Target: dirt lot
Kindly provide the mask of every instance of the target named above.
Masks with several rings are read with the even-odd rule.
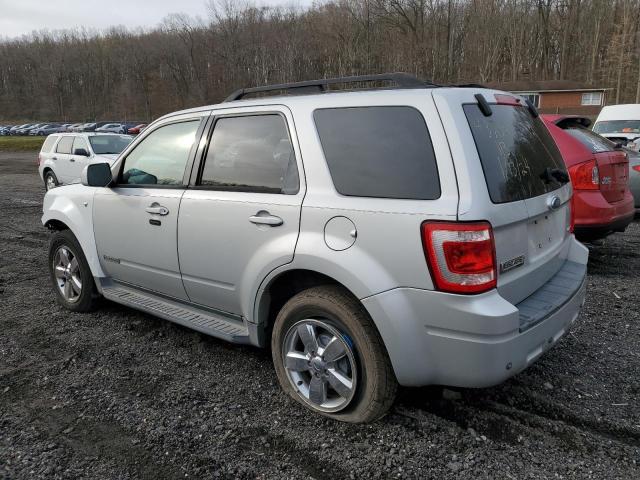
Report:
[[[48,234],[39,222],[43,189],[35,170],[35,154],[0,154],[0,472],[0,477],[14,478],[414,478],[517,478],[640,478],[640,274],[640,226],[637,222],[624,234],[614,235],[601,246],[591,247],[587,304],[573,331],[533,367],[498,388],[447,392],[442,398],[438,389],[403,389],[389,415],[375,424],[362,426],[340,424],[308,414],[280,392],[268,351],[231,345],[109,302],[94,314],[72,314],[58,307],[50,289],[45,260]]]

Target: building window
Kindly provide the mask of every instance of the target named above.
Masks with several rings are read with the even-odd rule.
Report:
[[[537,108],[540,106],[540,94],[536,93],[522,93],[521,96],[528,100]]]
[[[602,92],[590,92],[588,93],[583,93],[582,96],[581,105],[586,106],[598,106],[602,105]]]

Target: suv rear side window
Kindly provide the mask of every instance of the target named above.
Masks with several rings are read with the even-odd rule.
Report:
[[[466,104],[463,108],[473,135],[482,165],[491,200],[495,203],[506,203],[534,197],[547,193],[562,186],[554,180],[547,183],[543,178],[547,168],[559,169],[566,173],[566,167],[559,151],[547,129],[539,118],[534,118],[525,107],[491,104],[492,116],[485,117],[477,104]]]
[[[57,145],[56,150],[57,153],[67,154],[71,154],[72,145],[73,143],[74,137],[70,136],[66,136],[61,138]]]
[[[223,117],[216,121],[209,149],[206,158],[199,185],[219,190],[242,191],[246,192],[296,194],[299,189],[299,180],[295,156],[284,118],[277,114]]]
[[[569,127],[563,130],[580,142],[593,153],[612,151],[615,149],[615,144],[609,140],[585,128],[579,127]]]
[[[314,119],[331,176],[336,189],[340,194],[348,196],[428,200],[439,199],[441,191],[434,151],[424,118],[415,108],[403,106],[381,106],[319,109],[314,112]]]
[[[43,144],[42,149],[41,147],[41,152],[46,153],[47,153],[51,152],[56,141],[59,137],[55,136],[48,136]]]

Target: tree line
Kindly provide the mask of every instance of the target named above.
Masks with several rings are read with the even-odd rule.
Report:
[[[170,15],[156,28],[132,31],[120,27],[98,32],[83,29],[35,32],[17,39],[0,40],[0,120],[42,119],[59,120],[150,120],[167,112],[199,105],[217,103],[236,88],[326,77],[397,71],[408,72],[437,83],[480,83],[525,80],[573,80],[610,90],[609,103],[640,102],[640,0],[331,0],[315,2],[311,7],[263,7],[231,0],[209,0],[207,18],[193,18],[183,14]]]

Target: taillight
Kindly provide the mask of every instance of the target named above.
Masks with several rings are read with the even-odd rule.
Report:
[[[595,159],[570,167],[569,171],[574,190],[595,190],[599,189],[600,183],[598,166]]]
[[[488,222],[466,223],[426,222],[422,224],[422,240],[425,253],[435,286],[438,290],[446,292],[467,294],[484,292],[496,287],[497,281],[497,273],[495,255],[495,247],[492,228]]]
[[[638,172],[640,172],[640,164],[638,165],[636,165],[632,166],[632,169]]]
[[[41,165],[42,161],[42,158],[41,154],[38,154],[38,165]]]

